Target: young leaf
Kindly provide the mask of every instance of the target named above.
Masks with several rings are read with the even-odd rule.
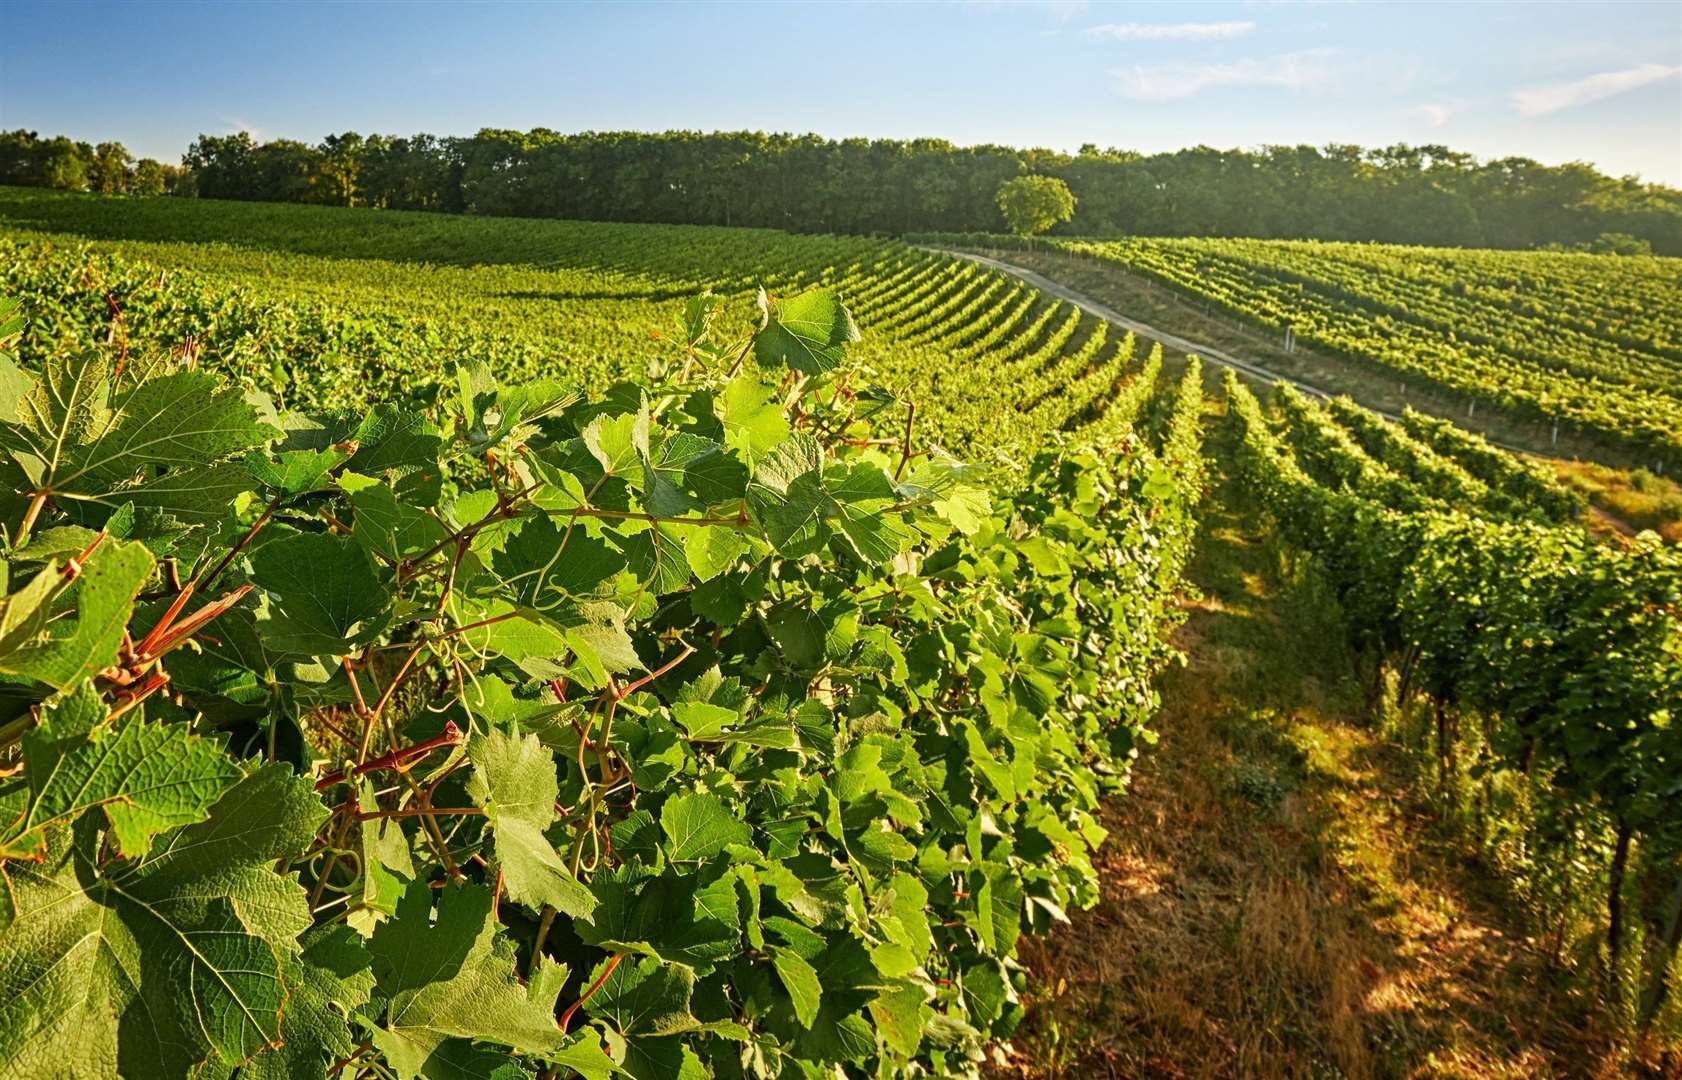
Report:
[[[484,807],[494,833],[497,858],[510,899],[539,911],[545,903],[576,919],[588,920],[596,902],[594,895],[571,874],[543,831],[554,821],[558,786],[553,756],[535,735],[515,736],[496,730],[474,738],[467,751],[475,769],[467,791],[476,804]]]
[[[846,344],[860,340],[860,333],[837,293],[825,291],[812,291],[790,298],[771,299],[762,290],[759,297],[764,322],[754,337],[755,356],[761,365],[768,367],[784,365],[808,375],[818,375],[839,367],[845,356]]]
[[[728,845],[748,843],[751,838],[751,829],[716,796],[705,793],[686,793],[671,797],[662,808],[660,817],[662,830],[667,838],[667,856],[672,862],[700,861],[719,853]]]

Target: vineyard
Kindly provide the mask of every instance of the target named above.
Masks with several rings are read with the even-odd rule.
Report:
[[[924,412],[922,429],[953,452],[990,462],[1000,453],[1026,460],[1047,433],[1122,424],[1141,402],[1134,342],[1105,323],[998,274],[892,242],[692,227],[463,219],[417,213],[380,215],[373,227],[342,210],[165,200],[112,209],[110,202],[8,189],[0,197],[0,288],[33,301],[26,346],[37,351],[107,337],[113,303],[122,313],[122,331],[138,342],[178,343],[190,332],[204,361],[249,380],[284,405],[293,397],[319,407],[358,407],[396,395],[423,404],[450,383],[455,358],[471,355],[514,377],[542,372],[597,391],[681,355],[670,333],[672,305],[701,292],[739,300],[731,316],[745,327],[754,289],[826,288],[841,292],[863,333],[852,364],[907,399],[964,396],[971,407]],[[223,238],[213,245],[155,238],[207,235]],[[42,214],[63,233],[36,233]]]
[[[1211,401],[1203,367],[1003,273],[896,241],[707,227],[532,221],[187,200],[117,200],[0,190],[0,510],[7,581],[0,624],[0,1077],[606,1078],[979,1076],[1050,1040],[1031,942],[1072,933],[1106,893],[1111,814],[1163,740],[1161,678],[1180,661],[1204,528],[1218,510],[1263,531],[1290,575],[1326,590],[1368,723],[1411,761],[1421,798],[1471,847],[1528,935],[1556,940],[1552,963],[1629,1042],[1682,1032],[1677,950],[1682,928],[1682,555],[1650,533],[1613,543],[1582,527],[1583,499],[1546,468],[1421,411],[1396,418],[1278,386],[1265,406],[1231,374]],[[1667,455],[1682,428],[1675,261],[1561,256],[1205,241],[1132,241],[1084,248],[1310,344]]]
[[[4,422],[11,579],[1,663],[10,678],[0,860],[9,895],[0,915],[0,1075],[317,1075],[782,1075],[845,1064],[869,1073],[965,1073],[1022,1018],[1017,942],[1092,901],[1100,799],[1120,789],[1149,729],[1201,477],[1199,368],[1159,385],[1160,355],[1136,363],[1132,342],[990,275],[883,244],[652,232],[640,243],[569,226],[618,260],[551,323],[473,309],[467,290],[506,291],[519,274],[421,268],[390,262],[347,264],[211,248],[202,274],[122,257],[26,236],[6,239],[6,288],[20,297]],[[431,276],[434,302],[378,311],[377,294]],[[923,411],[868,378],[873,357],[887,378],[959,406]],[[994,470],[959,463],[940,433],[1008,455]],[[740,296],[756,246],[768,246],[770,296]],[[552,291],[581,287],[582,274],[522,271]],[[645,264],[712,267],[699,282]],[[345,287],[310,296],[309,277]],[[262,287],[230,279],[261,266]]]
[[[1481,404],[1541,427],[1544,448],[1564,430],[1648,465],[1674,472],[1682,466],[1682,331],[1672,313],[1682,305],[1682,261],[1648,256],[1604,258],[1572,253],[1435,249],[1384,245],[1224,239],[1140,239],[1118,241],[1051,239],[1039,246],[1115,267],[1166,288],[1200,309],[1234,321],[1287,351],[1299,347],[1355,365],[1369,375],[1451,396],[1470,416]],[[945,246],[1006,249],[1022,246],[1014,237],[932,233],[920,239]]]

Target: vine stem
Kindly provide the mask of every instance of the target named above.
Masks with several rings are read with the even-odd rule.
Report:
[[[613,698],[615,702],[621,701],[644,686],[667,673],[696,651],[692,645],[685,643],[681,652],[657,669],[613,692]]]
[[[221,574],[267,523],[286,499],[283,492],[269,502],[260,516],[233,547],[229,550],[204,579],[206,588],[212,587]],[[189,592],[194,586],[196,580],[189,582],[186,588]]]
[[[900,480],[912,456],[912,436],[917,407],[916,402],[909,402],[908,411],[903,441],[903,448],[901,458],[894,474],[895,482]]]
[[[14,547],[22,546],[27,539],[44,506],[48,496],[48,492],[42,491],[35,494],[28,506],[24,517],[14,537],[13,543]]]
[[[539,927],[533,944],[530,961],[528,965],[528,971],[534,971],[542,954],[543,945],[557,915],[556,908],[545,903]]]
[[[440,747],[460,745],[462,734],[452,721],[448,721],[443,731],[430,739],[394,750],[387,754],[354,767],[350,772],[349,776],[358,776],[383,768],[396,767],[406,762],[408,758],[420,756]],[[317,782],[315,790],[319,791],[348,779],[343,771],[328,775]]]
[[[571,1019],[577,1010],[593,996],[611,975],[623,959],[624,953],[614,953],[610,958],[603,972],[577,1000],[564,1011],[558,1022],[558,1026],[563,1034],[567,1032]]]

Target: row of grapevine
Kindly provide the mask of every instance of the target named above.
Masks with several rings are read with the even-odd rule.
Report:
[[[1371,663],[1375,696],[1393,669],[1401,700],[1423,693],[1433,708],[1440,771],[1469,753],[1480,784],[1527,784],[1550,825],[1527,839],[1529,864],[1544,863],[1565,896],[1598,883],[1605,894],[1610,967],[1622,979],[1631,965],[1644,969],[1644,989],[1629,1002],[1649,1022],[1664,1005],[1680,927],[1672,896],[1682,895],[1682,728],[1676,721],[1682,694],[1682,555],[1648,533],[1626,545],[1601,544],[1579,527],[1482,516],[1477,505],[1453,502],[1446,487],[1422,488],[1375,463],[1356,470],[1345,453],[1354,442],[1327,412],[1282,386],[1278,421],[1270,420],[1254,397],[1229,375],[1225,390],[1238,442],[1237,476],[1291,544],[1307,553],[1339,597],[1354,645]],[[1635,958],[1619,952],[1638,932],[1647,947]]]
[[[1377,246],[1234,240],[1137,240],[1119,241],[1056,240],[1058,248],[1123,266],[1275,335],[1290,326],[1296,339],[1321,351],[1544,421],[1559,421],[1589,435],[1675,461],[1682,448],[1682,335],[1673,314],[1682,307],[1682,263],[1664,259],[1619,260],[1540,253],[1449,252]]]
[[[503,379],[481,360],[457,364],[429,401],[376,399],[383,379],[361,387],[357,410],[279,408],[262,394],[265,334],[297,330],[301,306],[268,309],[117,262],[17,247],[48,327],[25,331],[15,360],[0,353],[6,580],[0,666],[8,682],[0,738],[0,1076],[397,1077],[967,1075],[1022,1016],[1017,943],[1097,899],[1098,800],[1121,786],[1150,722],[1201,486],[1201,378],[1194,361],[1170,398],[1160,446],[1117,426],[1046,439],[1006,487],[944,454],[847,355],[859,332],[835,292],[764,298],[752,328],[712,296],[689,301],[643,380],[584,394],[554,379]],[[334,373],[293,351],[292,403]],[[1015,361],[1057,370],[1050,339],[1014,344]],[[121,321],[89,319],[79,289],[122,304]],[[424,346],[424,331],[393,320],[385,347]],[[999,383],[998,371],[947,370],[966,389]],[[241,318],[244,335],[213,334],[197,318]]]
[[[1470,473],[1487,484],[1492,492],[1557,522],[1573,520],[1581,513],[1585,504],[1581,495],[1564,485],[1545,467],[1491,445],[1481,436],[1463,429],[1449,421],[1405,408],[1399,423],[1407,433],[1444,456],[1453,459]]]

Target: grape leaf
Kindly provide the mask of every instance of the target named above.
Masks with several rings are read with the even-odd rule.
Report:
[[[60,690],[69,689],[114,663],[138,593],[154,568],[153,557],[141,543],[106,542],[93,552],[74,581],[75,614],[55,615],[48,606],[62,594],[67,581],[56,563],[48,563],[29,586],[9,598],[0,621],[0,671],[44,683]]]
[[[435,1055],[451,1053],[446,1043],[457,1038],[499,1043],[531,1054],[559,1049],[566,1041],[555,1022],[555,1005],[562,978],[545,959],[546,970],[534,974],[529,987],[521,984],[516,975],[517,957],[513,941],[497,933],[490,890],[476,885],[444,889],[434,923],[431,886],[423,880],[409,886],[395,915],[376,929],[370,943],[378,990],[390,1000],[384,1020],[373,1039],[404,1080],[428,1073],[428,1063]]]
[[[675,862],[704,860],[720,852],[729,844],[750,842],[752,830],[716,796],[708,793],[686,793],[673,796],[662,806],[660,818],[662,830],[667,838],[667,856]]]
[[[284,495],[295,495],[313,491],[323,486],[332,470],[348,461],[356,449],[355,445],[344,443],[321,449],[282,450],[274,459],[267,454],[254,451],[246,454],[242,465],[251,479]]]
[[[217,744],[191,734],[187,726],[150,723],[133,713],[114,724],[106,724],[107,709],[91,682],[85,682],[56,705],[45,708],[41,723],[22,738],[26,781],[16,785],[25,805],[14,814],[10,792],[0,792],[0,859],[40,857],[45,851],[47,829],[67,824],[89,808],[103,807],[120,853],[132,859],[145,855],[153,835],[168,828],[202,820],[221,793],[239,777],[239,770]]]
[[[727,384],[717,402],[716,409],[725,432],[727,443],[751,460],[772,450],[788,436],[790,428],[773,388],[765,386],[750,374],[745,372]]]
[[[594,895],[572,875],[544,832],[554,820],[558,786],[553,756],[536,735],[516,736],[495,729],[470,741],[468,755],[475,768],[467,791],[477,805],[484,807],[495,838],[495,852],[509,898],[538,911],[547,904],[572,917],[588,921],[596,902]]]
[[[348,926],[331,924],[311,930],[303,939],[302,957],[288,959],[283,973],[291,998],[280,1019],[283,1045],[260,1054],[241,1069],[240,1080],[324,1080],[330,1061],[349,1056],[357,1045],[346,1018],[369,1003],[374,986],[369,954],[360,937]]]
[[[761,290],[760,300],[763,322],[753,341],[755,355],[760,364],[769,367],[783,364],[810,376],[836,369],[844,360],[846,344],[860,340],[857,327],[836,292],[812,291],[790,298],[771,298]]]
[[[807,961],[791,950],[779,947],[772,950],[773,964],[794,1008],[797,1020],[803,1027],[810,1028],[815,1020],[821,1003],[822,989],[816,972]]]
[[[309,1007],[289,1000],[288,965],[300,956],[297,939],[311,924],[304,891],[293,878],[274,873],[274,861],[307,847],[327,813],[307,781],[276,764],[250,774],[223,795],[206,820],[168,832],[145,859],[101,864],[94,860],[99,842],[90,830],[52,829],[42,865],[10,864],[0,920],[0,982],[0,1075],[181,1076],[209,1060],[236,1066],[280,1041],[282,1009]]]
[[[371,638],[382,628],[376,620],[390,599],[366,551],[352,539],[325,534],[299,533],[268,542],[252,556],[253,580],[268,593],[271,603],[268,619],[259,626],[265,643],[276,650],[306,655],[340,655]]]
[[[133,480],[143,469],[161,467],[197,468],[264,443],[276,434],[234,386],[206,371],[180,371],[140,382],[127,391],[112,394],[112,379],[104,353],[49,359],[37,384],[21,406],[18,423],[9,425],[0,439],[39,491],[94,495]]]

